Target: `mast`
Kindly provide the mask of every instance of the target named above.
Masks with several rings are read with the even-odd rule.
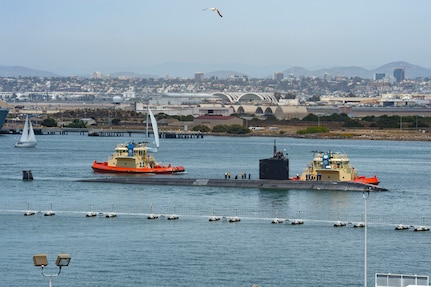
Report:
[[[147,104],[147,108],[146,121],[146,137],[148,143],[149,134],[148,132],[149,124],[149,107]]]
[[[20,142],[26,142],[28,140],[29,130],[28,121],[29,123],[28,116],[27,114],[26,118],[25,123],[23,128],[21,137]]]
[[[151,120],[152,127],[154,139],[156,147],[156,151],[158,150],[159,146],[159,135],[157,122],[152,111],[148,108],[149,115]]]

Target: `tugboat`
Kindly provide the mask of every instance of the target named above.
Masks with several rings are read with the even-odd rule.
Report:
[[[184,172],[185,170],[183,166],[171,166],[171,164],[165,165],[156,162],[155,158],[148,152],[148,148],[146,142],[139,143],[132,142],[128,143],[118,144],[113,155],[111,157],[107,162],[102,162],[94,161],[91,167],[95,172],[116,173],[131,173],[140,174],[144,173],[165,174]]]
[[[356,169],[351,165],[348,156],[345,154],[330,152],[315,152],[313,161],[309,163],[307,167],[300,176],[298,175],[293,179],[307,181],[344,181],[357,182],[367,184],[378,185],[379,181],[376,175],[372,177],[358,176]]]
[[[118,144],[113,155],[111,157],[107,162],[98,162],[95,160],[92,165],[92,169],[96,172],[115,173],[153,174],[167,174],[183,172],[185,171],[184,166],[171,166],[171,164],[165,165],[156,162],[155,158],[148,152],[153,149],[148,147],[146,142],[134,143],[136,142],[130,142],[128,143],[124,143]],[[159,136],[157,122],[152,112],[148,107],[148,112],[147,117],[150,116],[156,145],[156,151],[159,147]],[[147,134],[148,132],[148,119],[147,121]]]

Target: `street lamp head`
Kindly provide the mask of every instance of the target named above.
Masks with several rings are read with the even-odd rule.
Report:
[[[37,254],[33,256],[34,265],[39,267],[40,266],[41,267],[42,275],[49,278],[49,286],[52,287],[52,278],[60,275],[62,268],[62,266],[68,266],[70,262],[71,258],[70,254],[58,254],[56,262],[56,264],[59,268],[58,267],[58,272],[55,274],[47,274],[45,273],[45,269],[44,267],[48,265],[48,262],[46,254]]]
[[[64,266],[68,266],[70,262],[71,258],[70,254],[58,254],[56,262],[56,265],[60,267]]]
[[[47,256],[46,254],[37,254],[33,256],[34,266],[46,266],[48,265]]]

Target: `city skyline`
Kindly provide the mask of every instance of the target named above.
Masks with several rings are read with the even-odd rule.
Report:
[[[124,71],[145,74],[150,67],[163,65],[167,63],[195,63],[201,72],[212,72],[204,69],[209,66],[230,67],[234,65],[243,65],[261,67],[276,66],[282,69],[297,66],[313,69],[338,66],[357,66],[367,68],[375,68],[388,62],[403,61],[431,69],[431,41],[428,37],[431,21],[427,14],[431,7],[431,2],[390,0],[353,2],[334,0],[326,1],[308,0],[299,2],[276,0],[270,2],[237,0],[233,1],[142,1],[94,0],[60,1],[50,0],[38,1],[24,0],[20,1],[4,0],[0,5],[0,34],[3,40],[0,52],[5,56],[0,62],[1,66],[22,66],[63,74],[80,74],[100,71],[107,74]],[[201,9],[217,7],[224,17]]]

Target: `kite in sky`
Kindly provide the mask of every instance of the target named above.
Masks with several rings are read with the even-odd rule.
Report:
[[[211,10],[215,12],[221,17],[223,17],[220,11],[216,8],[206,8],[202,10]]]

